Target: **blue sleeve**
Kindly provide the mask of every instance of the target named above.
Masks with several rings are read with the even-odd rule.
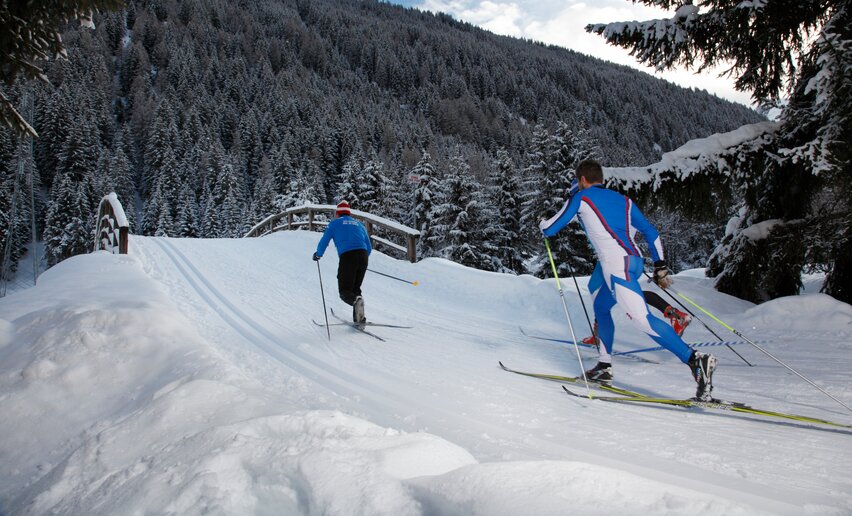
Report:
[[[332,238],[335,226],[333,220],[327,227],[317,247],[316,253],[318,257],[322,257],[328,245]]]
[[[368,255],[371,254],[372,249],[371,240],[369,235],[366,231],[366,229],[365,228],[364,235],[365,242],[367,253],[368,251]]]
[[[542,222],[539,226],[545,236],[550,237],[554,235],[568,224],[576,215],[580,206],[582,195],[578,193],[569,198],[558,213],[549,219]]]
[[[639,208],[631,200],[631,220],[633,227],[643,235],[649,247],[652,258],[655,262],[664,259],[661,241],[657,230],[645,217]]]

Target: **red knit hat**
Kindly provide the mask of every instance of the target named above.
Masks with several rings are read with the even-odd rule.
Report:
[[[351,211],[350,206],[348,202],[344,200],[340,202],[337,206],[336,215],[339,217],[343,215],[351,215]]]

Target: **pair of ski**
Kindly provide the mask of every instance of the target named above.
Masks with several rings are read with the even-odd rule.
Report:
[[[340,322],[335,323],[331,323],[327,326],[349,326],[382,342],[386,342],[386,340],[366,329],[366,327],[379,327],[405,329],[413,328],[410,326],[406,326],[378,323],[368,321],[358,324],[352,321],[345,320],[336,314],[333,309],[330,309],[332,316]],[[313,320],[311,321],[318,326],[325,327],[327,325]]]
[[[688,409],[702,409],[721,410],[771,418],[776,418],[849,429],[852,425],[844,424],[811,417],[754,408],[745,404],[714,399],[710,401],[703,401],[695,399],[675,399],[651,397],[637,392],[600,383],[589,382],[589,386],[618,395],[616,396],[602,396],[592,395],[590,399],[607,402],[627,404],[676,406]],[[574,377],[546,374],[525,372],[508,368],[502,362],[498,362],[501,368],[505,371],[525,376],[563,383],[584,383],[583,377]],[[563,390],[568,394],[575,397],[588,399],[589,396],[574,392],[563,385]]]

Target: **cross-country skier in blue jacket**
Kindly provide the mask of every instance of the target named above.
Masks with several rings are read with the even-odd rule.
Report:
[[[353,306],[353,321],[358,325],[366,323],[361,287],[368,265],[369,255],[372,249],[370,239],[365,228],[362,223],[351,217],[351,209],[348,201],[342,201],[337,205],[336,218],[329,223],[313,255],[315,261],[321,259],[330,241],[333,241],[339,257],[338,277],[338,286],[340,298],[346,303]]]
[[[659,234],[629,197],[603,187],[603,173],[600,164],[593,160],[586,160],[577,165],[577,184],[562,209],[551,218],[540,223],[540,228],[546,237],[552,237],[577,215],[597,255],[598,262],[589,282],[589,289],[593,296],[594,313],[598,323],[598,335],[603,345],[597,365],[586,373],[588,379],[606,383],[612,382],[611,356],[615,330],[611,310],[617,303],[636,326],[688,365],[697,384],[696,399],[711,400],[712,376],[717,363],[714,356],[693,350],[679,337],[672,327],[650,313],[646,304],[639,281],[644,271],[643,257],[634,240],[636,231],[642,233],[648,243],[654,264],[654,281],[662,288],[667,288],[672,282],[664,257]]]

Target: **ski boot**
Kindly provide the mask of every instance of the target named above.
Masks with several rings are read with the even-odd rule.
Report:
[[[692,316],[687,313],[680,311],[670,305],[664,312],[664,316],[670,320],[670,323],[678,336],[682,336],[686,328],[692,322]]]
[[[366,325],[366,319],[364,309],[364,301],[362,296],[357,296],[353,304],[353,323],[360,328],[364,328]]]
[[[595,367],[585,372],[586,379],[591,382],[593,382],[608,386],[612,386],[612,380],[613,378],[611,365],[610,363],[598,362]]]
[[[716,366],[717,360],[713,355],[694,351],[688,362],[691,372],[697,384],[695,400],[700,401],[712,401],[712,395],[711,394],[713,389],[712,378]]]
[[[582,344],[591,345],[597,346],[597,340],[595,336],[594,335],[590,335],[590,336],[583,338],[581,342]]]
[[[597,338],[598,328],[597,320],[595,320],[593,328],[593,334],[581,340],[582,343],[588,345],[593,345],[596,347],[600,346]]]

